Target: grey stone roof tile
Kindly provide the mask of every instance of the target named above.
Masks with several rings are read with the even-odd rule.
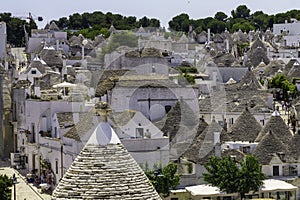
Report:
[[[53,200],[60,199],[120,199],[124,200],[141,199],[148,199],[150,200],[161,199],[151,184],[142,170],[120,142],[119,144],[109,144],[105,145],[93,144],[87,144],[75,160],[55,190],[52,197]]]

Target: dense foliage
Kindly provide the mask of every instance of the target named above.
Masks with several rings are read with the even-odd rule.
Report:
[[[137,28],[141,26],[146,27],[160,27],[160,20],[153,18],[150,19],[145,16],[139,20],[133,16],[123,16],[119,14],[115,14],[108,12],[105,14],[99,11],[94,11],[96,12],[90,13],[86,12],[82,14],[76,13],[73,14],[68,17],[62,17],[57,20],[53,20],[61,30],[80,30],[77,34],[81,34],[87,38],[94,39],[94,37],[100,34],[105,35],[103,36],[108,38],[109,34],[108,30],[112,24],[116,29],[123,30],[129,30]]]
[[[14,46],[24,46],[25,44],[25,37],[24,39],[25,34],[24,27],[29,35],[31,31],[31,29],[36,29],[37,27],[36,23],[32,19],[28,22],[19,18],[15,17],[13,17],[11,13],[0,13],[0,21],[2,21],[6,23],[7,33],[7,42],[10,44]]]
[[[269,28],[272,28],[274,23],[283,23],[286,21],[291,22],[292,17],[294,19],[300,20],[300,10],[292,10],[285,13],[279,13],[274,15],[270,15],[266,14],[262,11],[257,11],[251,14],[251,10],[245,5],[239,5],[236,9],[231,11],[231,16],[228,16],[224,13],[219,11],[212,17],[208,17],[200,19],[190,19],[187,13],[183,13],[178,15],[174,17],[169,22],[169,26],[171,30],[178,31],[189,32],[189,26],[192,26],[194,30],[198,33],[205,31],[210,28],[212,33],[221,33],[226,29],[231,32],[236,31],[240,29],[247,32],[251,30],[257,30],[257,29],[265,31]]]
[[[279,74],[272,78],[269,82],[268,88],[280,88],[282,92],[279,91],[279,94],[277,94],[277,98],[278,97],[281,99],[287,100],[291,97],[296,97],[294,96],[298,93],[296,85],[293,82],[295,82],[296,78],[292,80],[292,82],[288,82],[290,81],[286,78],[286,76],[281,73],[279,73]]]
[[[257,159],[253,156],[247,155],[245,160],[243,160],[240,162],[236,162],[233,158],[229,157],[222,158],[216,157],[212,157],[209,162],[205,166],[207,173],[203,174],[205,181],[217,187],[222,191],[229,193],[239,193],[242,199],[245,195],[251,191],[258,191],[263,184],[263,180],[265,179],[265,175],[262,172],[262,168]]]
[[[10,178],[6,175],[0,175],[0,199],[3,200],[10,200],[11,198],[11,190],[12,189],[8,188],[12,186],[12,182]]]
[[[205,31],[210,28],[212,33],[220,33],[226,30],[233,32],[238,30],[247,31],[260,29],[264,31],[272,27],[274,23],[283,23],[286,21],[291,22],[291,19],[295,19],[300,20],[300,10],[292,10],[285,13],[280,13],[273,15],[269,15],[261,11],[257,11],[251,14],[251,10],[244,5],[240,5],[235,9],[231,11],[231,17],[220,11],[216,12],[214,16],[200,19],[190,19],[189,15],[185,13],[182,13],[172,18],[168,23],[171,30],[183,32],[188,32],[190,25],[198,33]],[[119,14],[114,14],[110,12],[104,13],[100,11],[96,11],[92,13],[85,12],[81,14],[75,13],[67,17],[62,17],[57,20],[53,20],[61,30],[69,31],[71,34],[70,30],[78,30],[77,34],[81,34],[87,38],[94,39],[94,37],[100,34],[107,38],[110,34],[108,30],[112,24],[118,30],[132,30],[141,26],[146,27],[160,27],[160,22],[158,19],[145,17],[138,19],[134,16],[123,16]],[[25,42],[24,33],[24,26],[29,35],[31,30],[37,28],[36,23],[32,19],[28,22],[20,18],[13,17],[11,13],[0,13],[0,21],[3,21],[7,23],[7,39],[9,43],[15,46],[24,46]]]
[[[177,164],[173,163],[169,163],[169,164],[161,169],[151,170],[147,169],[145,172],[148,178],[155,188],[156,190],[159,194],[163,194],[164,196],[168,196],[169,194],[169,190],[172,189],[176,189],[176,188],[179,184],[180,179],[180,175],[175,173],[177,172]]]

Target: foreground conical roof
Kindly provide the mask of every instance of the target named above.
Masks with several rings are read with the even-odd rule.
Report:
[[[57,186],[53,194],[52,199],[118,199],[122,200],[161,199],[148,179],[136,162],[121,143],[116,134],[107,122],[101,122],[96,129],[87,143]]]

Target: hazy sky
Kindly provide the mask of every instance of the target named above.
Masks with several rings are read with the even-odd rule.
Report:
[[[230,12],[239,5],[245,5],[250,9],[252,14],[256,11],[262,11],[270,15],[294,9],[300,9],[300,0],[217,0],[2,0],[0,8],[0,12],[9,12],[18,17],[21,16],[26,16],[30,11],[34,17],[41,16],[45,19],[42,23],[37,23],[39,27],[43,27],[45,24],[53,19],[58,19],[61,17],[67,17],[73,13],[93,12],[94,11],[111,12],[115,14],[120,14],[128,16],[135,16],[139,19],[145,16],[152,18],[156,18],[160,20],[162,26],[167,26],[168,22],[175,16],[181,13],[187,13],[191,18],[195,19],[209,17],[209,16],[213,17],[216,12],[221,11],[230,16]]]

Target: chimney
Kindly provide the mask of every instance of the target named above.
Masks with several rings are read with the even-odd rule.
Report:
[[[100,121],[104,123],[108,122],[107,121],[107,116],[110,114],[111,110],[109,104],[106,102],[97,102],[95,106],[97,116],[98,115],[100,115]]]
[[[221,153],[220,138],[220,132],[215,132],[213,133],[214,135],[214,139],[213,143],[214,141],[215,156],[220,157],[221,157]]]
[[[229,40],[227,39],[225,39],[226,47],[226,53],[230,52],[229,51]]]
[[[56,40],[56,51],[60,50],[59,49],[59,40]]]
[[[228,127],[227,122],[225,117],[224,122],[223,128],[226,132],[228,130],[227,125]]]
[[[214,142],[213,140],[215,146],[216,144],[220,143],[220,132],[215,132],[213,133],[214,137]]]
[[[244,62],[243,64],[245,67],[248,61],[248,56],[246,52],[244,52]]]
[[[82,60],[84,60],[84,45],[82,45]]]
[[[210,29],[208,29],[207,34],[207,44],[211,43],[210,42]]]

